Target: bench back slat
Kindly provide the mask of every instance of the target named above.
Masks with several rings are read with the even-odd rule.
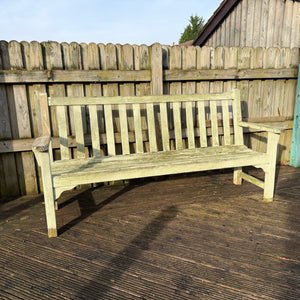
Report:
[[[192,102],[186,102],[186,119],[188,142],[188,148],[190,149],[194,149],[195,147],[194,127],[194,123],[193,112]]]
[[[99,124],[97,110],[97,106],[95,105],[90,105],[89,108],[90,123],[91,129],[92,149],[94,158],[95,157],[99,157],[101,156],[100,143],[99,128]]]
[[[217,109],[217,105],[216,101],[210,101],[210,107],[211,121],[212,139],[212,146],[219,146],[219,142],[218,127]]]
[[[222,100],[222,108],[223,116],[222,120],[223,124],[224,138],[224,143],[225,145],[229,145],[231,144],[230,131],[230,124],[229,119],[230,121],[229,110],[229,105],[228,100],[224,100],[223,102]]]
[[[135,104],[131,105],[133,106],[134,124],[135,134],[136,150],[136,153],[143,153],[143,140],[141,123],[140,104]]]
[[[69,159],[70,151],[69,153],[68,140],[68,131],[67,112],[67,107],[63,106],[58,106],[56,109],[57,121],[60,139],[60,145],[61,155],[61,159]]]
[[[150,152],[157,152],[157,144],[156,131],[155,122],[154,111],[154,107],[152,103],[148,103],[146,104],[147,116],[148,134],[150,147]]]
[[[83,107],[79,106],[74,106],[73,109],[74,122],[76,138],[77,156],[77,158],[85,158],[85,151],[84,138],[83,121],[82,117],[83,111]]]
[[[112,156],[116,155],[115,143],[114,130],[113,122],[112,109],[112,105],[108,104],[104,106],[105,122],[106,132],[107,150],[107,154],[110,156]]]
[[[199,101],[197,102],[198,110],[198,119],[200,134],[200,146],[203,147],[207,147],[207,131],[206,127],[205,108],[205,104],[203,101]]]
[[[181,116],[181,106],[179,102],[174,102],[173,105],[173,112],[174,126],[175,142],[175,146],[177,150],[179,150],[183,149],[182,135]]]
[[[166,151],[171,149],[181,150],[185,148],[194,149],[192,148],[235,144],[239,145],[243,144],[243,133],[241,127],[236,125],[241,119],[240,95],[238,90],[229,93],[147,96],[89,97],[62,97],[48,98],[48,106],[56,106],[57,120],[60,138],[61,158],[66,159],[73,157],[71,149],[68,145],[68,138],[71,147],[75,144],[70,134],[76,137],[77,158],[85,158],[88,154],[88,149],[85,141],[92,144],[92,156],[97,157],[104,155],[114,156],[135,153]],[[72,132],[70,126],[72,120]],[[90,134],[90,141],[87,134]],[[174,143],[170,141],[174,138]]]
[[[160,103],[160,110],[161,124],[160,128],[161,132],[162,140],[163,151],[169,151],[170,149],[170,144],[169,131],[168,127],[169,127],[168,123],[168,119],[167,104],[165,103]]]
[[[244,143],[243,135],[243,131],[242,127],[238,126],[238,122],[242,121],[241,109],[240,96],[240,92],[238,89],[234,89],[233,92],[233,97],[235,100],[233,103],[232,107],[233,111],[234,132],[234,136],[235,140],[234,143],[237,145],[243,145]]]
[[[129,140],[128,133],[127,111],[127,109],[126,104],[120,104],[119,107],[120,126],[121,138],[122,150],[122,154],[130,154]]]

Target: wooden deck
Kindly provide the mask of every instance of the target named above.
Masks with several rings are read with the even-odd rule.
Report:
[[[175,176],[156,181],[137,181],[127,185],[104,186],[92,189],[67,192],[61,197],[58,218],[61,236],[51,239],[47,238],[42,197],[22,197],[0,205],[0,299],[213,299],[300,299],[300,168],[280,167],[274,203],[261,203],[263,191],[248,183],[238,186],[232,185],[232,172],[204,172],[187,176]]]

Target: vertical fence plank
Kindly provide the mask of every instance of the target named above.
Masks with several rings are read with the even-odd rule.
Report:
[[[208,143],[207,137],[206,118],[207,120],[206,116],[208,113],[208,109],[207,102],[200,101],[197,103],[198,111],[198,119],[200,134],[200,146],[203,147],[207,147]],[[209,47],[198,47],[196,48],[197,52],[197,69],[199,70],[203,70],[210,69],[210,58],[211,48]],[[196,89],[197,93],[209,93],[209,85],[210,85],[209,81],[201,81],[196,84]]]
[[[260,35],[262,34],[261,30],[262,16],[262,2],[264,1],[258,0],[253,0],[254,4],[254,11],[252,12],[254,17],[254,22],[252,25],[253,28],[255,28],[255,30],[253,30],[253,41],[252,46],[255,47],[259,47],[260,45]]]
[[[20,84],[18,85],[14,85],[8,89],[8,98],[10,103],[11,119],[13,130],[13,139],[24,138],[31,138],[31,128],[26,85],[24,84]],[[32,152],[24,152],[16,154],[17,168],[21,193],[26,194],[36,194],[38,191],[34,157]],[[24,69],[23,60],[23,56],[21,46],[18,42],[13,41],[8,44],[9,61],[10,67],[12,70]]]
[[[222,136],[219,136],[218,127],[218,119],[220,120],[222,119],[221,108],[221,104],[218,100],[217,102],[214,101],[210,103],[211,122],[212,132],[212,144],[213,146],[217,146],[223,143],[222,138]],[[224,68],[225,58],[225,52],[223,47],[219,47],[217,48],[212,50],[212,58],[211,65],[212,69],[222,69]],[[225,82],[221,81],[210,82],[210,92],[216,93],[220,93],[223,92],[224,87],[224,83]]]
[[[116,106],[109,105],[104,107],[104,115],[106,132],[107,146],[108,155],[116,155],[116,151],[115,138],[114,134],[116,130],[116,132],[120,132],[119,124],[117,124],[118,120],[118,117],[116,113]],[[103,47],[101,56],[101,63],[102,69],[107,70],[118,70],[117,57],[117,49],[115,45],[109,43]],[[118,83],[108,83],[103,86],[103,96],[119,96],[119,88]]]
[[[196,120],[195,114],[196,116],[196,110],[195,103],[194,103],[189,102],[185,104],[186,113],[185,116],[187,129],[188,141],[188,148],[195,148],[195,142],[194,129],[196,122],[193,121]],[[187,47],[189,48],[184,48],[183,55],[183,69],[196,69],[197,65],[197,49],[194,47]],[[193,81],[188,81],[184,86],[183,90],[184,94],[195,94],[196,90],[196,83]]]
[[[39,98],[39,93],[46,93],[46,85],[40,84],[35,84],[31,85],[27,85],[28,91],[28,96],[30,112],[32,128],[33,137],[37,137],[40,135],[41,121],[40,107]],[[24,53],[24,58],[27,71],[28,70],[42,70],[45,68],[44,65],[42,49],[41,44],[35,41],[30,43],[22,42],[23,49]],[[39,185],[39,190],[43,192],[43,187],[42,182],[41,171],[39,167],[37,169],[37,174]]]
[[[170,129],[175,131],[175,145],[176,149],[182,149],[183,147],[182,134],[182,124],[181,109],[181,105],[178,103],[174,103],[172,104],[173,108],[173,115],[171,120]],[[178,46],[175,46],[170,48],[170,70],[180,70],[182,67],[182,47]],[[182,92],[182,83],[180,82],[171,82],[170,85],[170,94],[172,95],[181,94]],[[172,142],[170,146],[174,147]]]
[[[103,105],[97,105],[89,107],[90,123],[90,132],[92,139],[92,144],[93,156],[97,157],[103,155],[103,147],[100,140],[100,132],[104,133],[104,126]],[[93,43],[87,45],[86,51],[87,53],[85,56],[83,53],[83,70],[101,70],[100,54],[101,55],[100,49],[100,45]],[[85,84],[85,92],[87,96],[96,97],[102,96],[102,84],[100,83]]]
[[[163,95],[163,78],[162,55],[162,48],[160,44],[155,44],[151,46],[151,87],[152,95]],[[157,141],[157,146],[158,150],[164,149],[168,149],[169,141],[165,141],[169,134],[165,131],[168,131],[168,128],[167,111],[165,103],[164,105],[160,105],[160,116],[162,116],[164,110],[165,111],[164,122],[167,122],[163,124],[162,117],[158,118],[159,114],[157,108],[158,107],[154,107],[155,121]],[[164,129],[164,132],[160,131]]]
[[[47,70],[59,69],[63,69],[63,62],[61,46],[58,42],[42,42],[42,46],[44,54],[45,66]],[[54,84],[48,86],[48,90],[49,94],[48,96],[52,97],[65,96],[65,84]],[[59,136],[59,130],[57,120],[56,107],[51,107],[51,127],[53,136]],[[69,120],[67,114],[67,110],[68,109],[64,108],[65,114],[67,121],[67,136],[70,132]],[[62,156],[60,150],[54,150],[54,158],[61,158]],[[63,155],[64,159],[69,158],[67,153]],[[69,157],[71,157],[71,148],[69,148]]]
[[[2,153],[0,156],[0,197],[13,196],[19,194],[19,190],[18,177],[17,173],[15,155],[12,153]],[[11,129],[10,119],[8,97],[5,85],[0,83],[0,140],[9,140],[13,139],[12,128]],[[9,69],[9,62],[8,55],[7,42],[3,41],[0,41],[0,69]]]
[[[119,115],[122,112],[123,119],[121,121],[121,115],[119,116],[120,120],[122,142],[122,151],[128,152],[129,143],[127,146],[128,132],[128,128],[132,132],[136,131],[134,120],[132,116],[132,107],[127,104],[128,114],[122,110],[122,111],[119,111]],[[120,59],[118,62],[120,70],[134,70],[134,49],[131,45],[127,44],[120,47]],[[120,86],[120,96],[135,96],[135,87],[134,83],[121,83]],[[132,148],[137,147],[136,143],[132,143]],[[123,133],[125,139],[122,138]],[[127,130],[127,134],[126,135],[125,130]],[[126,121],[124,118],[126,115]],[[119,107],[122,108],[124,107]],[[130,152],[130,147],[129,150]]]
[[[278,0],[269,0],[268,9],[268,19],[267,34],[266,47],[268,48],[273,46],[274,36],[274,30],[276,21],[275,17],[276,9],[276,1]]]
[[[300,24],[300,17],[299,19],[300,11],[300,3],[297,1],[293,1],[293,14],[292,18],[291,37],[291,41],[290,48],[295,48],[293,47],[299,48],[300,40],[300,34],[299,30]]]
[[[150,151],[153,152],[157,151],[157,146],[155,128],[155,124],[152,128],[152,118],[154,118],[153,105],[151,110],[151,104],[147,105],[142,105],[141,115],[142,125],[142,130],[148,132],[148,140],[144,142],[145,151],[148,152]],[[143,45],[139,46],[135,45],[133,46],[134,52],[134,70],[150,70],[150,55],[149,51],[150,47]],[[135,83],[135,92],[136,96],[142,96],[151,95],[150,82],[141,82],[139,83]],[[151,130],[154,128],[154,131]]]
[[[84,106],[79,107],[70,107],[70,120],[71,134],[76,136],[76,140],[77,144],[76,151],[74,151],[74,157],[83,158],[86,156],[89,156],[88,152],[88,147],[84,147],[84,140],[83,135],[87,133],[87,128],[88,126],[86,116],[86,110]],[[82,70],[82,55],[81,46],[77,43],[73,42],[69,44],[62,42],[62,47],[65,66],[67,70]],[[84,88],[83,84],[79,84],[75,84],[67,85],[67,91],[68,95],[75,96],[84,96]]]

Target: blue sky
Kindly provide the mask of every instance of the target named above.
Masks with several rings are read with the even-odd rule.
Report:
[[[207,21],[223,0],[122,0],[25,0],[0,0],[1,7],[0,14],[0,40],[31,41],[35,40],[40,42],[49,40],[61,42],[83,42],[133,44],[139,45],[144,44],[150,45],[156,42],[170,45],[174,42],[177,44],[181,34],[187,25],[190,16],[196,14],[203,17]]]

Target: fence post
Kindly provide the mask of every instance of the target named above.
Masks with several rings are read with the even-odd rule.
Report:
[[[296,94],[295,108],[294,117],[294,122],[292,140],[291,152],[290,161],[290,166],[296,167],[300,167],[300,127],[299,129],[300,122],[300,91],[300,66],[299,64],[298,79]]]

